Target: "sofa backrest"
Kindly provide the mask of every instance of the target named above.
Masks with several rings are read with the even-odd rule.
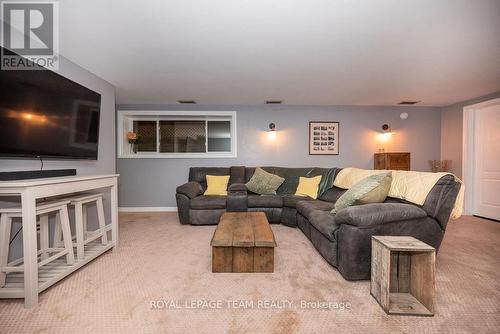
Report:
[[[461,184],[455,181],[454,175],[446,175],[441,177],[428,194],[424,203],[421,207],[428,215],[436,220],[444,231],[445,230],[456,201]],[[399,198],[386,197],[388,198],[383,203],[398,203],[409,204],[418,206],[418,205]]]
[[[445,229],[460,189],[460,183],[456,182],[453,175],[446,175],[441,177],[431,190],[421,208],[431,217],[435,218],[438,222],[443,230]],[[255,172],[256,167],[233,166],[231,167],[190,167],[189,180],[199,182],[204,190],[206,190],[206,175],[230,175],[229,184],[238,183],[244,183],[248,182]],[[295,193],[299,181],[299,177],[313,177],[326,173],[329,169],[316,167],[308,168],[292,168],[267,166],[269,167],[260,167],[270,173],[278,175],[286,179],[277,191],[278,195],[290,195]],[[335,202],[345,191],[344,189],[333,187],[319,196],[320,200],[331,202]],[[388,197],[385,202],[391,203],[393,202],[413,204],[403,200]]]
[[[191,167],[189,173],[189,181],[194,181],[200,183],[203,189],[206,190],[207,186],[206,179],[206,175],[215,175],[219,176],[230,175],[229,184],[238,183],[244,183],[244,178],[245,168],[242,166],[234,166],[230,167]]]
[[[231,167],[191,167],[189,173],[189,181],[194,181],[200,183],[203,189],[206,190],[206,175],[230,175],[229,185],[236,183],[247,183],[254,174],[256,167],[233,166]],[[315,167],[309,168],[298,168],[276,167],[269,166],[267,167],[260,167],[268,172],[285,178],[285,180],[277,191],[278,195],[290,195],[295,193],[299,181],[299,177],[312,177],[324,174],[329,170],[326,168],[319,168]],[[341,195],[331,197],[336,199]],[[332,193],[329,189],[327,192]],[[328,200],[325,196],[324,200]]]
[[[299,181],[299,177],[312,177],[324,174],[329,170],[326,168],[319,168],[315,167],[309,168],[296,168],[278,167],[269,166],[265,167],[259,167],[268,172],[285,178],[285,180],[282,185],[278,188],[277,193],[279,195],[289,195],[294,194],[297,188]],[[255,171],[256,167],[245,167],[245,183],[249,181],[253,175]]]
[[[329,202],[335,203],[341,195],[345,193],[347,190],[332,186],[333,187],[329,189],[319,196],[318,199]]]

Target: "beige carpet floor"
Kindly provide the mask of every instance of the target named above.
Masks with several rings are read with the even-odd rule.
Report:
[[[498,333],[500,325],[500,224],[472,217],[464,217],[450,224],[437,260],[437,311],[435,317],[387,316],[370,295],[368,281],[354,282],[345,281],[337,271],[326,263],[299,230],[279,225],[272,225],[279,246],[276,250],[275,272],[267,274],[212,274],[210,240],[215,226],[196,227],[179,225],[176,213],[141,214],[121,214],[120,229],[121,244],[118,250],[109,252],[41,294],[39,307],[24,310],[22,300],[0,301],[0,333],[336,333]],[[331,303],[329,309],[302,308],[302,301]],[[200,301],[213,303],[202,308],[187,308]]]

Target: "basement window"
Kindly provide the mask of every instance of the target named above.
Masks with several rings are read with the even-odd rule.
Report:
[[[141,121],[137,120],[133,122],[133,132],[138,134],[138,137],[142,139],[140,141],[139,139],[133,148],[137,152],[156,152],[157,150],[156,146],[157,138],[157,128],[156,130],[157,122],[155,121]]]
[[[212,111],[208,112],[164,111],[118,111],[118,158],[219,158],[236,157],[236,112],[218,112]],[[136,143],[129,143],[128,135],[132,131],[137,137]]]

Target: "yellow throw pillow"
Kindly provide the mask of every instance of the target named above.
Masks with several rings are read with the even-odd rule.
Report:
[[[204,191],[204,195],[219,195],[226,196],[227,194],[227,188],[230,176],[220,176],[206,175],[207,184],[207,188],[205,192]]]
[[[316,199],[318,194],[319,185],[321,181],[322,177],[321,175],[319,176],[309,178],[303,177],[299,177],[299,184],[296,191],[295,195],[300,196],[308,196],[314,199]]]

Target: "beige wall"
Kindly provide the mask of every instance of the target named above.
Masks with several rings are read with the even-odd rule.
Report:
[[[463,108],[466,106],[500,97],[500,91],[488,95],[465,101],[442,108],[441,113],[441,159],[443,160],[447,159],[452,160],[452,165],[453,173],[462,179],[462,152],[463,130]]]

